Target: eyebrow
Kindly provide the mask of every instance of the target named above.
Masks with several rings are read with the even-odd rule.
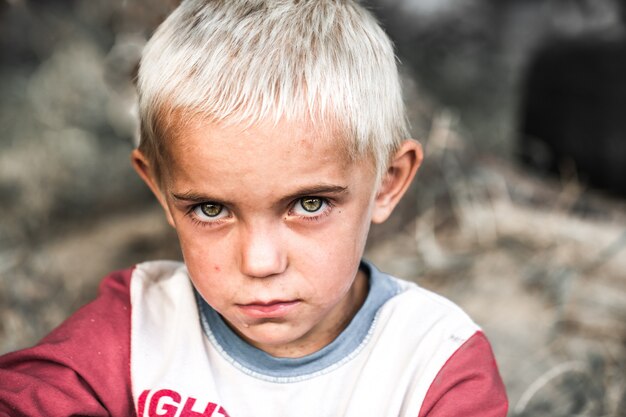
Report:
[[[321,184],[308,187],[304,187],[298,190],[294,193],[284,198],[287,199],[291,199],[308,196],[322,195],[335,194],[342,194],[347,192],[348,188],[344,186]]]
[[[215,201],[219,200],[206,195],[188,191],[189,192],[177,193],[171,193],[171,195],[175,200],[179,201],[192,202],[197,203],[211,201]]]
[[[343,194],[348,191],[348,187],[335,185],[323,184],[316,184],[318,185],[307,186],[297,190],[293,193],[280,199],[281,202],[288,200],[291,200],[307,196],[326,195],[330,194],[335,195]],[[198,193],[191,191],[180,193],[171,193],[171,195],[175,200],[194,203],[211,202],[218,202],[224,204],[228,204],[228,202],[218,198],[214,198],[208,195]]]

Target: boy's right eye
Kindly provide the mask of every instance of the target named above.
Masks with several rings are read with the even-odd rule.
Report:
[[[222,205],[217,203],[208,202],[199,204],[192,209],[193,213],[196,218],[200,221],[205,222],[209,222],[218,220],[228,216],[228,210]]]

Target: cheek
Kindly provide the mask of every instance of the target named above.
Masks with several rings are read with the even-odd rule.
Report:
[[[342,269],[343,264],[350,264],[349,260],[360,256],[359,250],[361,238],[354,234],[355,229],[348,225],[339,223],[334,225],[329,229],[297,238],[297,246],[293,245],[290,249],[292,260],[298,259],[302,262],[307,263],[312,271],[327,271],[330,269]]]
[[[314,238],[315,242],[308,242],[309,248],[318,248],[314,251],[317,258],[318,265],[324,265],[330,263],[340,267],[342,263],[351,264],[348,260],[360,259],[362,255],[366,241],[370,223],[370,207],[367,203],[359,202],[355,202],[349,206],[337,209],[332,222],[328,227],[318,233]]]
[[[227,306],[237,293],[238,289],[232,279],[227,279],[226,274],[223,270],[224,266],[210,261],[199,260],[185,261],[194,287],[206,302],[218,311],[222,311],[223,307]]]
[[[340,214],[338,220],[339,226],[337,229],[342,235],[336,240],[338,244],[341,241],[343,248],[337,248],[347,253],[351,249],[357,252],[359,257],[361,256],[363,251],[369,230],[371,220],[371,207],[365,204],[357,206],[358,209]]]
[[[212,255],[213,251],[207,250],[207,246],[202,244],[201,239],[192,238],[179,234],[179,239],[182,253],[186,264],[190,271],[193,270],[196,272],[199,270],[204,270],[212,264]]]
[[[330,298],[341,295],[349,288],[358,269],[363,252],[367,230],[363,230],[359,221],[349,224],[338,222],[333,228],[332,233],[326,233],[313,240],[303,242],[304,250],[300,252],[305,255],[303,260],[308,270],[302,271],[304,275],[310,277],[311,284],[317,293]]]
[[[224,269],[225,260],[228,256],[229,241],[224,234],[210,230],[209,226],[199,226],[180,218],[177,223],[176,231],[178,236],[183,256],[187,264],[202,265],[206,272],[219,272]],[[218,270],[214,269],[217,264]]]
[[[209,239],[201,233],[188,233],[190,232],[179,227],[178,234],[183,257],[188,270],[194,285],[204,298],[208,301],[207,295],[224,294],[228,290],[221,285],[229,281],[223,279],[223,275],[227,272],[229,255],[224,252],[223,245],[217,245],[215,239]]]

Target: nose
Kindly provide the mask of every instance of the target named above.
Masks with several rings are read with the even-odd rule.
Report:
[[[243,274],[250,277],[262,278],[271,276],[282,273],[286,269],[287,263],[286,251],[278,230],[270,224],[263,225],[259,224],[249,226],[242,231],[241,240],[241,262],[240,269]]]

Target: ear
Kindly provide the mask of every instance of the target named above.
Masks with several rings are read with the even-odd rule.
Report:
[[[391,161],[383,178],[374,202],[374,206],[372,214],[372,223],[382,223],[389,217],[393,210],[407,190],[419,167],[423,158],[423,153],[421,145],[415,140],[409,139],[403,142]]]
[[[131,162],[133,167],[140,177],[146,183],[157,199],[165,212],[168,223],[173,227],[175,226],[172,215],[158,180],[154,175],[154,171],[151,166],[150,163],[143,153],[137,149],[134,149],[131,154]]]

